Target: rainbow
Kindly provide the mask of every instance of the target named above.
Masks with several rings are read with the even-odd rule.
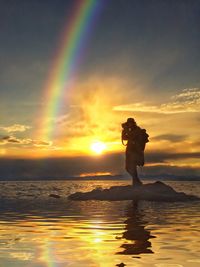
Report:
[[[81,62],[83,58],[83,54],[88,40],[95,23],[98,14],[101,9],[102,4],[103,0],[74,0],[74,6],[70,17],[67,18],[66,25],[62,34],[61,41],[50,71],[45,88],[45,93],[43,97],[44,100],[47,104],[43,113],[42,125],[40,125],[40,139],[43,140],[51,141],[53,137],[55,125],[54,121],[56,117],[59,113],[62,102],[66,97],[67,92],[71,88]]]

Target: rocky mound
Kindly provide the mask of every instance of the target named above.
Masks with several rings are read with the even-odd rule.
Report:
[[[74,200],[107,200],[111,201],[124,200],[137,200],[160,201],[166,201],[168,202],[183,201],[200,200],[198,197],[186,194],[182,192],[177,192],[171,187],[163,183],[164,182],[156,181],[158,182],[146,184],[134,187],[130,185],[126,186],[114,186],[107,189],[95,189],[89,192],[77,192],[69,196],[69,199]]]

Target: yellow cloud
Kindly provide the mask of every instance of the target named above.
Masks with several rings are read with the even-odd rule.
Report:
[[[77,82],[71,91],[67,92],[66,102],[59,116],[52,118],[47,118],[54,123],[54,133],[50,141],[42,140],[35,138],[16,137],[12,134],[6,137],[1,138],[0,145],[10,145],[5,148],[11,152],[18,153],[17,150],[20,144],[20,152],[30,156],[30,150],[34,151],[36,156],[64,156],[88,154],[92,155],[91,146],[94,142],[101,142],[105,144],[106,150],[102,153],[125,151],[121,143],[121,123],[125,121],[128,117],[134,117],[140,127],[146,128],[150,136],[150,142],[147,146],[147,151],[167,151],[172,150],[176,152],[193,151],[198,151],[199,147],[195,146],[195,140],[198,140],[200,132],[197,126],[197,114],[200,110],[200,90],[197,88],[184,89],[164,103],[159,103],[138,102],[142,95],[137,96],[137,89],[127,90],[122,90],[130,87],[129,82],[125,83],[119,78],[96,77],[89,78],[86,82]],[[8,127],[0,127],[7,132],[22,132],[31,127],[19,124],[15,124]],[[177,141],[183,134],[186,140]],[[156,140],[155,136],[161,136],[160,140]],[[128,91],[130,93],[123,93]]]
[[[144,112],[149,112],[165,114],[183,113],[192,112],[200,112],[200,89],[198,88],[188,88],[190,89],[185,89],[180,92],[180,93],[175,95],[171,97],[172,102],[165,103],[158,105],[150,105],[149,103],[143,102],[127,104],[116,106],[113,108],[115,111]]]
[[[63,146],[67,153],[79,152],[82,153],[91,153],[91,144],[95,142],[103,142],[107,147],[106,151],[112,151],[119,150],[121,146],[120,138],[121,124],[125,118],[120,117],[113,109],[113,107],[123,101],[127,96],[123,95],[124,84],[120,80],[112,78],[103,80],[96,78],[92,78],[86,82],[77,84],[75,88],[73,88],[73,93],[69,96],[70,108],[67,113],[63,113],[59,117],[55,119],[56,125],[55,124],[56,135],[54,143],[59,146]]]
[[[19,124],[14,124],[10,126],[0,126],[0,129],[5,131],[9,133],[16,132],[23,132],[27,130],[32,128],[31,126]]]
[[[12,144],[25,145],[41,147],[46,146],[51,146],[52,144],[52,142],[38,140],[34,140],[30,138],[18,138],[14,136],[3,136],[5,137],[1,137],[0,142],[1,145]]]

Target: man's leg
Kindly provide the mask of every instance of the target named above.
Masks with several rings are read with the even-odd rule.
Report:
[[[138,177],[137,169],[137,165],[136,164],[132,162],[131,166],[130,173],[132,177],[132,182],[133,186],[141,185],[142,183]]]
[[[134,153],[126,152],[126,169],[128,173],[132,176],[132,180],[133,186],[137,185],[141,185],[142,183],[139,179],[138,177],[137,168],[135,157]]]

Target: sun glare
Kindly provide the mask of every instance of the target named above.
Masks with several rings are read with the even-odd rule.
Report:
[[[90,148],[91,148],[92,151],[96,154],[102,154],[103,152],[106,148],[106,147],[105,143],[98,141],[92,143]]]

